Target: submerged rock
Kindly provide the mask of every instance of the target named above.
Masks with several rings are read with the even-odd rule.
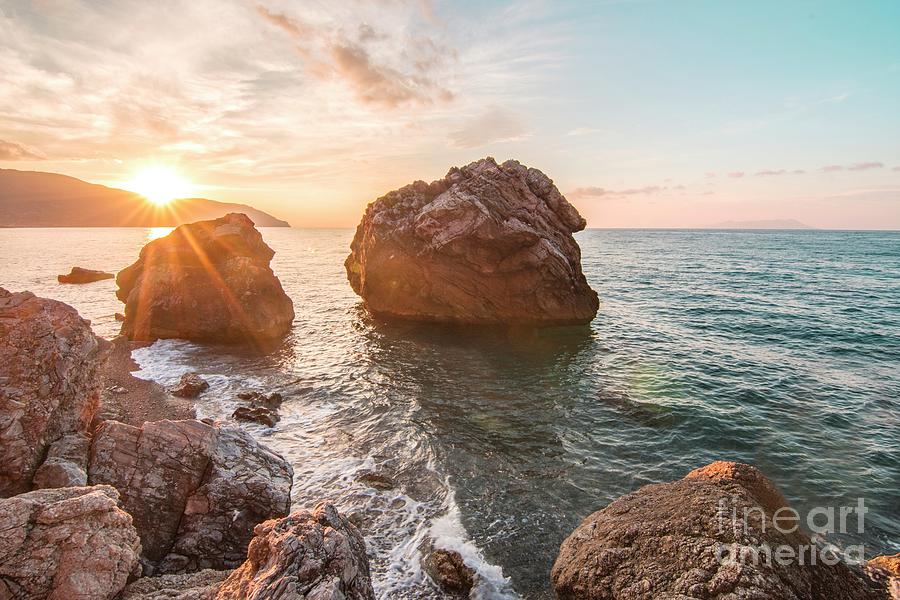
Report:
[[[475,582],[475,572],[471,567],[467,566],[459,552],[443,549],[433,549],[425,555],[422,561],[422,565],[428,576],[446,592],[467,598]]]
[[[419,181],[387,194],[369,205],[358,227],[345,266],[350,284],[372,312],[382,315],[426,321],[483,324],[583,324],[593,320],[600,302],[582,274],[580,249],[572,234],[585,228],[586,222],[542,172],[510,160],[499,166],[491,157],[461,167],[451,169],[445,178],[428,184]]]
[[[255,527],[255,536],[249,546],[247,560],[226,579],[216,596],[217,600],[261,600],[278,598],[296,600],[375,600],[363,537],[356,528],[329,503],[321,503],[312,510],[300,510],[283,519],[267,521]]]
[[[40,298],[29,292],[11,293],[0,287],[0,498],[31,490],[35,473],[53,443],[67,435],[85,433],[98,408],[100,395],[99,369],[104,361],[108,344],[93,334],[89,321],[81,318],[75,309],[58,301]]]
[[[773,515],[788,504],[771,482],[752,466],[720,461],[694,471],[680,481],[647,486],[620,498],[585,519],[563,543],[551,573],[557,596],[561,600],[716,598],[764,598],[774,600],[873,600],[885,597],[872,582],[842,562],[826,565],[822,548],[815,565],[810,564],[811,540],[801,532],[784,533],[774,526]],[[753,551],[764,552],[764,548],[793,548],[795,559],[785,561],[754,559]],[[796,521],[786,522],[783,517],[793,513],[780,512],[778,522],[782,531],[791,531]],[[805,552],[805,562],[796,557],[801,551]],[[739,517],[732,522],[732,509]],[[750,518],[743,518],[745,508]]]
[[[369,486],[375,489],[384,491],[394,489],[397,485],[396,481],[387,474],[373,471],[365,471],[357,476],[356,480]]]
[[[270,409],[279,409],[283,401],[283,397],[280,393],[274,392],[266,394],[256,391],[245,391],[237,394],[238,399],[249,400],[254,405],[263,406]]]
[[[185,373],[180,379],[179,384],[171,390],[172,394],[178,397],[187,398],[195,398],[209,388],[209,383],[197,373]]]
[[[91,484],[106,483],[122,492],[124,508],[132,515],[143,544],[143,557],[154,572],[173,573],[192,571],[206,568],[223,569],[233,568],[243,562],[254,525],[268,519],[286,515],[289,510],[293,470],[284,459],[260,444],[240,429],[216,426],[196,420],[148,422],[139,428],[112,421],[105,422],[97,431],[92,447],[88,473]]]
[[[274,427],[280,420],[280,416],[274,411],[268,408],[260,406],[252,406],[250,407],[238,407],[232,414],[232,418],[238,421],[253,422],[269,427]]]
[[[141,251],[139,260],[117,274],[118,298],[126,304],[122,333],[133,340],[154,340],[160,338],[180,338],[198,341],[265,343],[289,332],[294,317],[293,304],[269,266],[274,253],[246,215],[233,213],[218,219],[182,225],[167,236],[151,241]]]
[[[95,486],[33,491],[0,501],[0,599],[20,599],[101,600],[114,598],[122,590],[131,574],[139,572],[140,543],[130,516],[118,507],[118,492],[109,486]]]
[[[58,283],[69,284],[81,284],[115,278],[114,274],[101,271],[82,268],[77,266],[71,268],[70,273],[65,275],[57,275]]]

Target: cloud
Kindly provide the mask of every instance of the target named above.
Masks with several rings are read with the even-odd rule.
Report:
[[[483,113],[470,119],[465,125],[449,134],[448,143],[451,148],[465,149],[481,147],[494,143],[514,141],[526,138],[529,134],[527,127],[519,116],[512,112],[498,106],[493,106]]]
[[[759,177],[779,176],[787,173],[787,171],[783,169],[777,170],[763,170],[755,173],[754,176]]]
[[[664,186],[647,186],[639,188],[631,188],[616,190],[593,186],[574,188],[568,195],[574,198],[622,197],[644,195],[653,195],[671,189],[684,190],[683,186],[678,186],[671,188]]]
[[[738,171],[734,172],[730,172],[726,175],[731,178],[740,178],[744,177],[745,173],[741,171]]]
[[[838,172],[846,170],[849,171],[863,171],[867,170],[880,169],[886,166],[881,162],[859,162],[847,166],[841,165],[828,165],[821,168],[821,172]]]
[[[256,10],[265,20],[280,28],[292,36],[298,38],[313,35],[316,31],[307,25],[295,19],[290,18],[283,14],[273,13],[263,6],[257,6]]]
[[[35,151],[29,149],[22,145],[17,143],[0,140],[0,161],[38,160],[46,158]]]
[[[880,162],[860,162],[849,166],[847,170],[854,171],[859,171],[877,169],[883,168],[884,164]]]
[[[595,134],[604,132],[605,130],[601,128],[585,127],[581,127],[573,129],[566,134],[568,136],[581,136]]]
[[[310,73],[320,79],[338,78],[350,86],[359,100],[365,104],[392,109],[408,104],[429,105],[440,102],[446,103],[454,100],[455,94],[437,82],[437,75],[448,58],[456,57],[455,52],[438,44],[426,36],[411,37],[393,59],[394,65],[387,64],[388,58],[375,59],[372,47],[389,38],[367,23],[361,23],[356,30],[356,39],[352,40],[340,29],[336,31],[329,27],[316,27],[281,13],[274,13],[261,5],[256,10],[266,21],[290,35],[296,44],[296,50],[306,63]],[[435,18],[430,3],[424,2],[419,5],[427,21],[434,22]]]

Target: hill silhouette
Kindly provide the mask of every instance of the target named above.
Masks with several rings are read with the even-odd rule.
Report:
[[[137,193],[86,182],[76,178],[54,173],[0,169],[0,227],[156,227],[175,226],[183,223],[216,218],[232,212],[245,213],[258,226],[290,227],[288,223],[264,212],[242,204],[220,202],[203,198],[189,198],[177,199],[163,206],[155,206]]]

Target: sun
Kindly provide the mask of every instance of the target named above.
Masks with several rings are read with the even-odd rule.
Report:
[[[154,166],[143,169],[136,173],[134,177],[123,186],[127,189],[143,196],[150,202],[158,206],[166,205],[174,199],[192,196],[193,185],[172,168],[158,166]]]

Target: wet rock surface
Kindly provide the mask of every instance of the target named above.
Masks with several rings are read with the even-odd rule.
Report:
[[[251,406],[249,407],[238,407],[232,414],[232,418],[238,421],[248,422],[252,422],[263,425],[267,427],[274,427],[280,420],[280,416],[274,411],[268,408],[260,406]]]
[[[0,598],[18,599],[101,600],[114,598],[121,591],[130,575],[139,573],[140,542],[130,516],[118,506],[118,492],[109,486],[96,486],[33,491],[0,501]]]
[[[364,541],[358,530],[329,503],[321,503],[312,510],[300,510],[283,519],[266,521],[255,528],[255,536],[249,546],[246,562],[234,571],[223,583],[216,598],[222,600],[304,599],[309,600],[375,600]]]
[[[286,515],[289,511],[292,469],[283,458],[259,444],[247,433],[235,428],[217,426],[194,420],[146,422],[140,428],[112,421],[105,422],[96,433],[92,447],[88,474],[91,484],[105,483],[116,487],[122,495],[123,506],[132,515],[143,544],[143,557],[150,571],[156,573],[181,573],[207,568],[226,569],[235,567],[243,561],[254,525],[267,519]]]
[[[722,598],[764,598],[778,600],[854,600],[884,598],[883,593],[859,572],[842,563],[829,566],[820,559],[815,566],[809,564],[810,540],[803,532],[781,533],[772,522],[773,514],[787,504],[774,485],[752,466],[720,461],[694,471],[680,481],[646,486],[617,500],[585,519],[563,543],[551,574],[559,600]],[[802,565],[797,559],[787,562],[742,560],[741,553],[764,544],[771,548],[790,547],[797,554],[804,548],[808,559]],[[747,508],[750,518],[734,527],[730,518],[732,508],[741,516]],[[790,523],[779,522],[783,530],[792,530]],[[720,502],[726,502],[724,514]]]
[[[449,171],[446,178],[429,183],[419,181],[387,194],[369,205],[355,234],[345,266],[350,284],[372,312],[382,315],[416,320],[472,324],[514,324],[543,325],[588,323],[595,317],[599,304],[597,295],[588,285],[581,268],[581,251],[572,234],[585,228],[586,222],[543,172],[509,160],[499,166],[491,157]]]
[[[423,568],[430,578],[446,592],[462,597],[467,597],[475,583],[475,571],[465,564],[462,556],[457,551],[442,549],[433,549],[425,555],[422,561]]]
[[[141,251],[139,260],[117,274],[118,298],[126,304],[122,333],[133,340],[153,340],[161,338],[180,338],[190,340],[263,345],[283,336],[289,331],[294,317],[293,305],[269,265],[274,253],[246,215],[233,213],[218,219],[182,225],[167,236],[151,241]]]
[[[201,393],[209,388],[209,383],[197,373],[185,373],[180,379],[179,384],[170,391],[175,396],[183,398],[197,398]]]
[[[29,292],[12,293],[0,287],[0,498],[31,490],[35,473],[53,443],[67,435],[86,432],[98,408],[100,396],[99,372],[109,345],[93,334],[89,322],[81,318],[72,307],[57,301],[40,298]]]
[[[69,274],[62,274],[57,276],[58,282],[64,284],[84,284],[114,278],[114,274],[97,270],[87,269],[76,266],[72,267]]]

